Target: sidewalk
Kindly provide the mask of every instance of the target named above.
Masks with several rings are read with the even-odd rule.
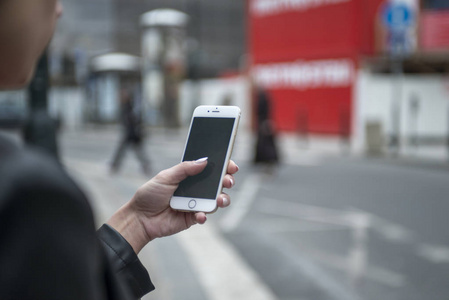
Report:
[[[301,136],[295,133],[281,133],[277,135],[278,147],[283,159],[283,163],[296,165],[309,164],[314,164],[317,158],[328,157],[369,157],[364,150],[356,149],[345,143],[338,137],[314,135]],[[440,163],[444,164],[449,163],[449,146],[443,145],[422,145],[415,147],[408,145],[403,145],[399,154],[394,153],[385,146],[382,155],[377,157],[389,159],[397,159],[411,162],[436,163]],[[160,142],[181,148],[180,152],[181,154],[187,136],[188,128],[184,127],[179,129],[154,128],[148,129],[150,143]],[[255,134],[247,128],[239,128],[234,150],[233,155],[233,159],[247,162],[251,162],[256,139]],[[68,134],[84,134],[96,136],[95,132],[101,131],[101,138],[111,139],[117,142],[117,135],[120,130],[120,126],[116,125],[86,125],[82,129]]]
[[[445,165],[449,165],[449,147],[445,145],[425,145],[413,146],[405,144],[401,146],[399,153],[394,152],[385,145],[381,155],[374,156],[367,154],[365,150],[361,149],[356,150],[348,144],[346,144],[338,137],[330,137],[315,135],[309,135],[306,139],[295,134],[287,133],[279,134],[279,144],[286,158],[286,163],[290,163],[294,164],[304,155],[308,155],[311,157],[351,157],[366,158],[375,157],[380,159],[384,159],[388,161],[396,161],[399,163]]]

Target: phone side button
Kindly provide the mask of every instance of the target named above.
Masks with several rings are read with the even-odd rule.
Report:
[[[189,201],[188,206],[190,209],[196,208],[195,207],[197,203],[195,202],[197,201],[193,199]]]

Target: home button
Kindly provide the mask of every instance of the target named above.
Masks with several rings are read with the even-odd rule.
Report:
[[[193,199],[189,201],[188,206],[191,210],[192,209],[195,208],[196,204],[196,200]]]

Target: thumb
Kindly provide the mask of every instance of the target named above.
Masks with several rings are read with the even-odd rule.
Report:
[[[177,184],[189,176],[193,176],[198,174],[202,172],[207,165],[208,157],[204,157],[194,161],[185,161],[177,165],[176,165],[169,169],[165,170],[163,176],[168,183],[173,184]]]

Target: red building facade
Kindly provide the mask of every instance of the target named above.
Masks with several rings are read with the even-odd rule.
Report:
[[[257,84],[262,86],[268,90],[273,100],[273,117],[279,130],[286,131],[299,131],[322,134],[350,134],[354,87],[360,56],[365,55],[373,55],[376,48],[375,28],[378,17],[378,12],[383,0],[248,0],[250,69],[251,74]]]

